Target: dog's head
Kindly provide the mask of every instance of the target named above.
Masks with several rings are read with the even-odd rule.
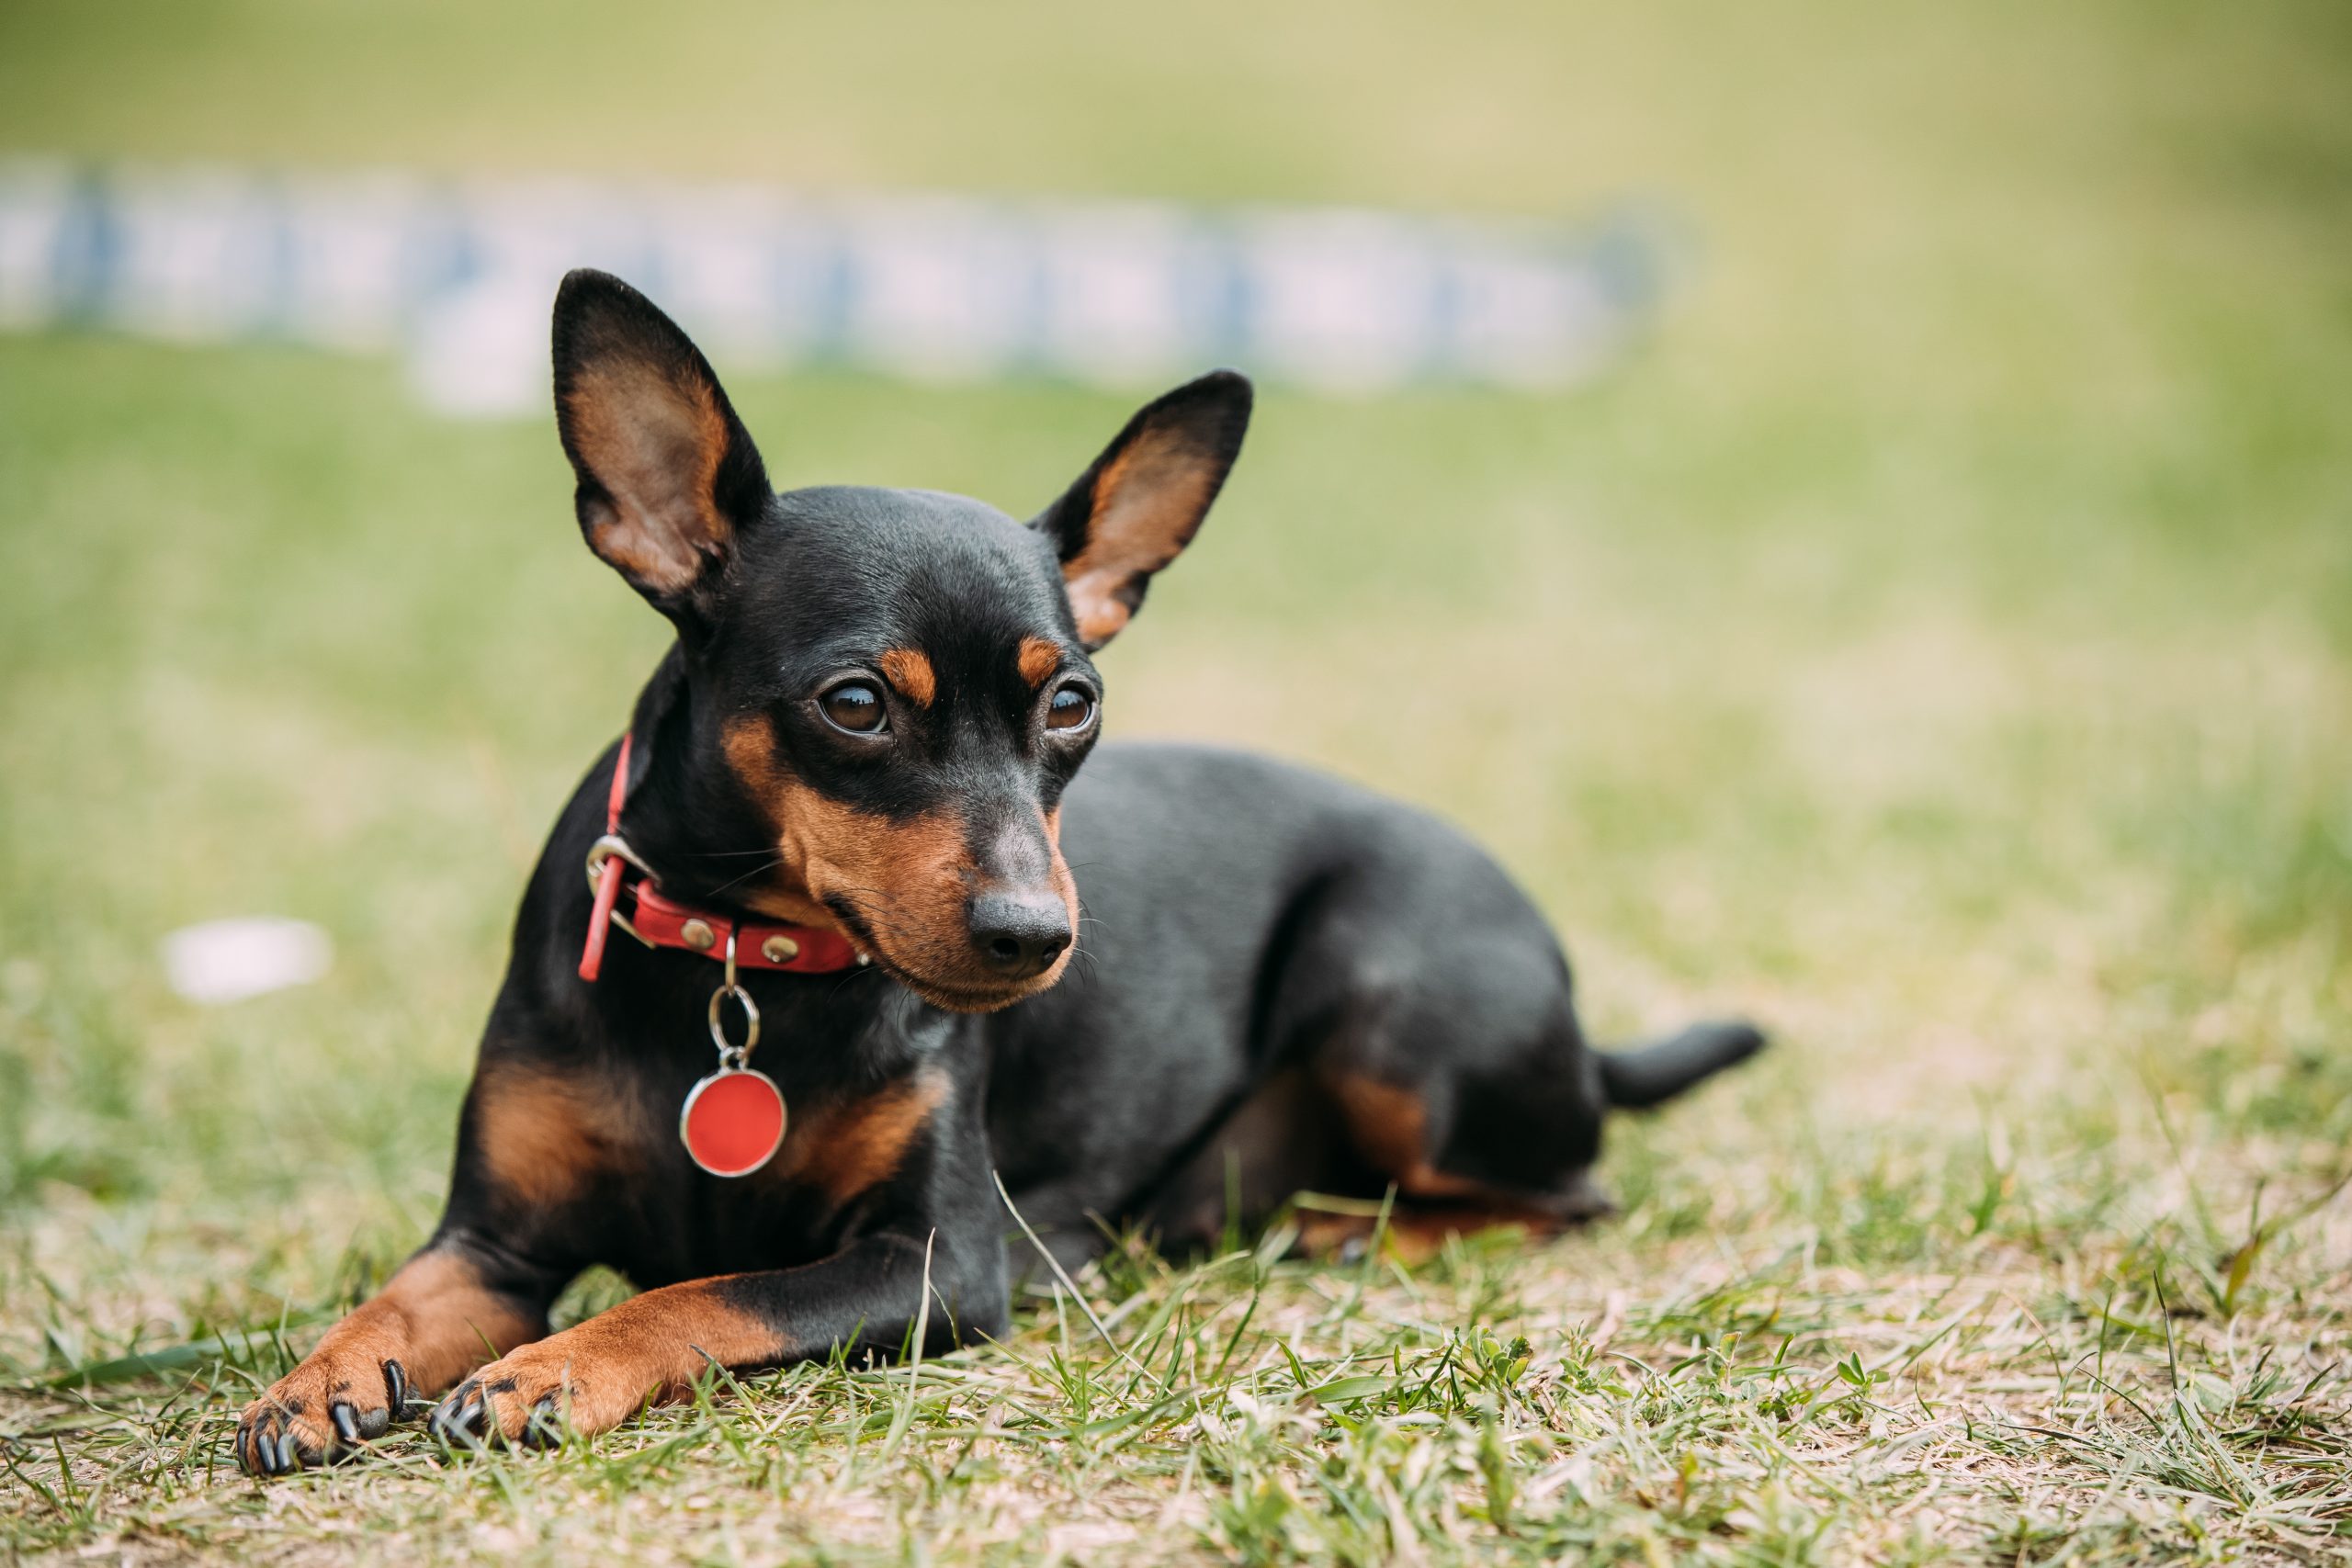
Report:
[[[1250,383],[1230,371],[1207,375],[1147,405],[1059,500],[1027,525],[977,501],[934,492],[840,486],[772,493],[761,458],[705,358],[666,316],[625,282],[582,270],[566,277],[554,309],[555,396],[562,444],[577,473],[576,514],[590,547],[673,622],[680,637],[673,697],[639,725],[655,761],[642,788],[670,822],[664,845],[642,844],[670,885],[793,920],[839,925],[879,964],[931,1002],[961,1010],[991,1010],[1052,986],[1068,964],[1076,931],[1078,896],[1058,845],[1060,795],[1099,735],[1102,682],[1089,656],[1117,633],[1201,524],[1239,449],[1251,405]]]

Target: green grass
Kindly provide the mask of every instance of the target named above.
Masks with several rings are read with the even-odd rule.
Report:
[[[805,1368],[725,1387],[564,1453],[442,1463],[412,1433],[377,1462],[262,1488],[227,1466],[233,1412],[428,1228],[512,905],[542,829],[660,650],[658,623],[579,547],[549,425],[447,425],[414,410],[390,365],[70,338],[0,340],[0,1551],[128,1559],[1070,1561],[2328,1562],[2352,1540],[2352,30],[2340,6],[1647,8],[1571,19],[1539,7],[1087,9],[333,6],[16,5],[0,11],[0,145],[120,154],[684,172],[785,179],[1576,210],[1627,188],[1671,201],[1700,242],[1657,337],[1605,385],[1568,399],[1437,391],[1354,403],[1271,392],[1228,499],[1106,663],[1113,732],[1204,735],[1301,755],[1442,808],[1494,847],[1558,920],[1606,1035],[1738,1007],[1775,1026],[1774,1055],[1682,1107],[1618,1130],[1604,1168],[1624,1218],[1542,1249],[1482,1237],[1424,1268],[1282,1261],[1282,1235],[1193,1269],[1129,1250],[1082,1280],[1116,1350],[1067,1302],[1039,1303],[1007,1346],[905,1369]],[[1021,511],[1053,494],[1124,416],[1121,400],[1048,384],[944,390],[812,374],[733,389],[781,481],[863,479],[965,490]],[[341,951],[324,985],[209,1012],[166,993],[153,944],[186,920],[259,910],[321,920]],[[160,1349],[159,1371],[83,1388],[71,1371]]]

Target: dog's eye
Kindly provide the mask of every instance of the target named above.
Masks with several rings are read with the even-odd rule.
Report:
[[[826,690],[819,698],[819,705],[828,720],[837,728],[854,734],[870,735],[881,732],[886,725],[887,713],[877,688],[865,681],[846,681]]]
[[[1056,730],[1070,730],[1082,728],[1092,720],[1096,705],[1091,694],[1079,686],[1064,686],[1056,692],[1048,703],[1045,718],[1046,728]]]

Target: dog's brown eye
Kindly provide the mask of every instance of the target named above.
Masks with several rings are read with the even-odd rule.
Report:
[[[1048,704],[1045,722],[1048,729],[1068,730],[1081,728],[1091,721],[1094,714],[1095,705],[1091,695],[1080,687],[1065,686],[1055,693]]]
[[[885,728],[886,711],[879,692],[869,682],[849,680],[828,689],[819,697],[819,705],[828,720],[839,728],[856,734],[869,735],[880,732]]]

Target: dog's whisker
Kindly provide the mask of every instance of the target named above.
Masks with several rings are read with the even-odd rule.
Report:
[[[783,855],[777,854],[774,859],[763,864],[753,868],[722,884],[714,890],[713,897],[717,897],[741,884],[763,874],[784,863]]]

